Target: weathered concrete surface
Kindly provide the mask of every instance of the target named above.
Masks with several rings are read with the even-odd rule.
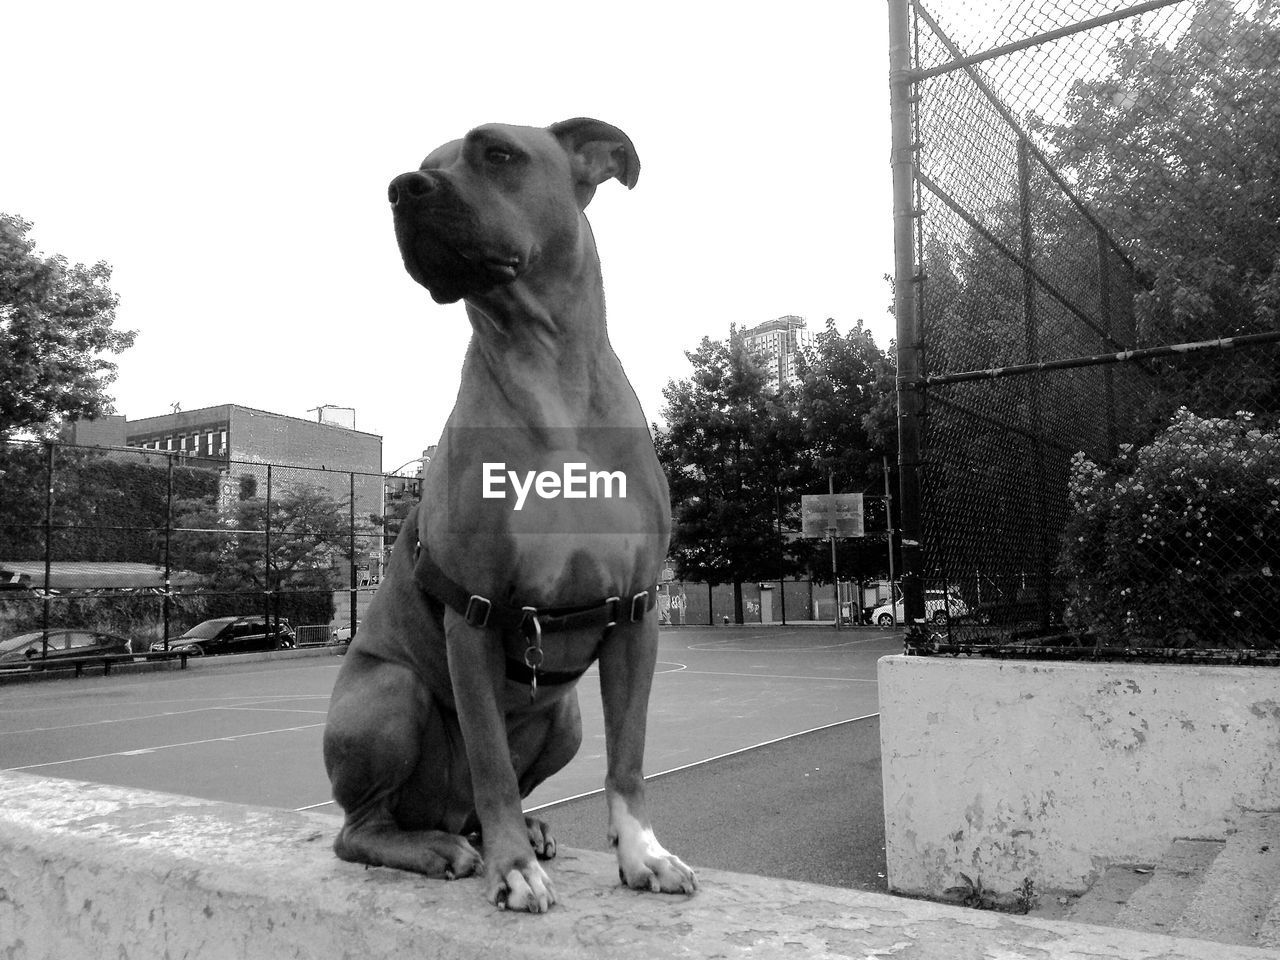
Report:
[[[961,872],[991,891],[1007,894],[1029,878],[1037,890],[1083,891],[1107,862],[1154,862],[1175,837],[1225,837],[1243,810],[1280,808],[1280,673],[1266,668],[966,660],[896,656],[879,661],[879,682],[887,860],[891,890],[933,896],[962,883]]]
[[[249,958],[544,958],[629,960],[635,958],[831,957],[882,960],[1261,960],[1274,952],[980,912],[828,887],[709,871],[702,873],[703,890],[691,898],[636,893],[619,888],[612,856],[565,850],[550,868],[562,901],[546,916],[505,914],[482,902],[477,880],[435,881],[387,869],[366,869],[337,861],[330,852],[331,818],[0,772],[0,955],[28,960],[122,957]]]

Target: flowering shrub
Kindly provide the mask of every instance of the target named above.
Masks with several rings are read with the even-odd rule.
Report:
[[[1201,418],[1183,407],[1175,413],[1169,426],[1143,448],[1122,447],[1119,459],[1105,470],[1079,453],[1073,458],[1070,491],[1072,514],[1065,528],[1059,573],[1068,585],[1067,624],[1091,632],[1102,645],[1220,648],[1280,648],[1280,432],[1259,430],[1251,413],[1239,412],[1232,418]]]

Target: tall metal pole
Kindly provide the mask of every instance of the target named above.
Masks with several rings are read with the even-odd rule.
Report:
[[[785,575],[784,552],[784,543],[782,529],[782,516],[780,494],[780,489],[775,485],[778,548],[779,595],[782,626],[786,624]]]
[[[162,602],[162,614],[164,645],[167,651],[171,628],[171,540],[173,524],[174,468],[174,457],[170,454],[166,458],[167,463],[165,524],[164,535],[164,592]]]
[[[918,214],[913,197],[916,146],[913,141],[910,0],[889,0],[889,31],[890,35],[889,80],[891,121],[891,161],[893,192],[895,267],[894,290],[897,346],[897,387],[899,444],[900,538],[903,567],[901,582],[906,623],[924,620],[923,585],[921,581],[921,517],[919,483],[922,399],[919,389],[922,344],[916,298],[915,221]]]
[[[834,524],[835,513],[833,508],[831,514],[832,524],[827,528],[831,545],[831,559],[835,600],[835,608],[834,625],[837,630],[841,630],[841,605],[840,588],[837,567],[836,534],[837,528]],[[834,497],[833,473],[829,469],[828,478],[829,496]]]
[[[1107,235],[1100,228],[1097,232],[1097,249],[1099,272],[1099,311],[1104,333],[1099,350],[1106,350],[1109,341],[1112,337],[1112,321],[1110,251]],[[1109,365],[1103,369],[1106,424],[1106,456],[1111,459],[1117,455],[1118,447],[1117,414],[1114,381],[1114,372]]]
[[[1039,532],[1035,570],[1037,602],[1041,629],[1047,631],[1049,624],[1050,606],[1048,600],[1052,543],[1049,535],[1047,482],[1043,434],[1041,403],[1042,374],[1036,373],[1029,378],[1029,408],[1030,430],[1034,438],[1036,502],[1035,522]],[[1032,221],[1032,198],[1030,180],[1030,149],[1027,141],[1020,138],[1018,144],[1019,198],[1020,206],[1020,242],[1023,267],[1025,337],[1026,360],[1030,363],[1038,362],[1038,318],[1035,280],[1031,272],[1034,268],[1035,248]]]
[[[882,457],[885,495],[886,529],[888,536],[888,556],[890,591],[890,615],[893,619],[896,627],[896,606],[894,594],[896,582],[894,555],[894,529],[892,519],[892,501],[889,460],[887,453]]]
[[[268,463],[266,473],[266,481],[264,551],[264,569],[263,573],[264,601],[264,617],[268,632],[274,636],[274,632],[271,627],[272,602],[271,555],[272,546],[271,537],[271,520],[273,476],[272,464]]]
[[[358,584],[356,564],[355,476],[354,471],[349,474],[349,613],[350,639],[354,640],[357,632]]]
[[[56,444],[49,440],[46,444],[46,499],[44,525],[45,549],[42,606],[42,657],[47,657],[50,620],[50,594],[53,541],[53,519],[55,455]]]

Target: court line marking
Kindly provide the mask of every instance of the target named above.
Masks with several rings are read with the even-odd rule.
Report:
[[[107,718],[62,725],[18,730],[0,730],[0,736],[52,732],[136,721],[161,719],[219,710],[249,710],[258,709],[268,713],[274,708],[264,708],[260,704],[291,700],[319,699],[318,697],[281,695],[268,697],[247,697],[197,698],[190,700],[160,701],[145,701],[141,704],[197,702],[203,699],[209,700],[210,704],[206,706],[119,718]],[[230,705],[215,701],[242,701]],[[327,711],[293,711],[312,713],[324,713]]]
[[[764,747],[809,734],[880,716],[879,712],[822,725],[730,751],[711,757],[695,761],[645,776],[645,782]],[[551,801],[526,809],[524,813],[532,813],[562,804],[603,794],[604,788],[597,789],[568,797]],[[335,804],[333,799],[327,801],[294,808],[295,813],[310,810]]]
[[[800,653],[812,651],[824,651],[884,640],[898,640],[895,634],[880,634],[868,637],[860,637],[827,644],[811,644],[803,646],[775,647],[766,649],[731,645],[753,640],[774,639],[774,633],[760,633],[707,641],[703,641],[686,645],[686,649],[702,652],[747,652],[777,654]]]
[[[316,715],[327,715],[328,710],[311,710],[292,708],[275,708],[251,705],[243,706],[225,706],[213,708],[219,710],[227,711],[250,712],[265,712],[298,713]]]
[[[142,748],[146,753],[158,752],[163,750],[221,742],[232,742],[253,737],[305,730],[323,726],[323,722],[263,731],[255,731],[246,733],[171,744],[162,744],[148,748]],[[20,771],[125,756],[137,756],[142,752],[138,749],[134,749],[94,755],[13,767],[6,767],[1,769]]]
[[[724,759],[809,734],[880,716],[878,712],[822,725],[730,751],[708,758],[695,761],[645,776],[645,782]],[[576,800],[604,794],[604,788],[598,788],[591,791],[541,804],[524,811],[531,813]]]
[[[749,678],[759,680],[791,680],[826,681],[844,683],[878,683],[877,679],[871,679],[836,677],[820,677],[763,673],[742,673],[722,671],[703,671],[690,669],[684,672],[690,675],[694,675]]]

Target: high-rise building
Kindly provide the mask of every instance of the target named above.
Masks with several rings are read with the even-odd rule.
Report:
[[[787,384],[794,387],[799,385],[796,360],[801,349],[811,344],[812,336],[807,329],[805,320],[799,316],[788,315],[767,321],[745,331],[743,335],[746,343],[765,363],[774,385]]]

